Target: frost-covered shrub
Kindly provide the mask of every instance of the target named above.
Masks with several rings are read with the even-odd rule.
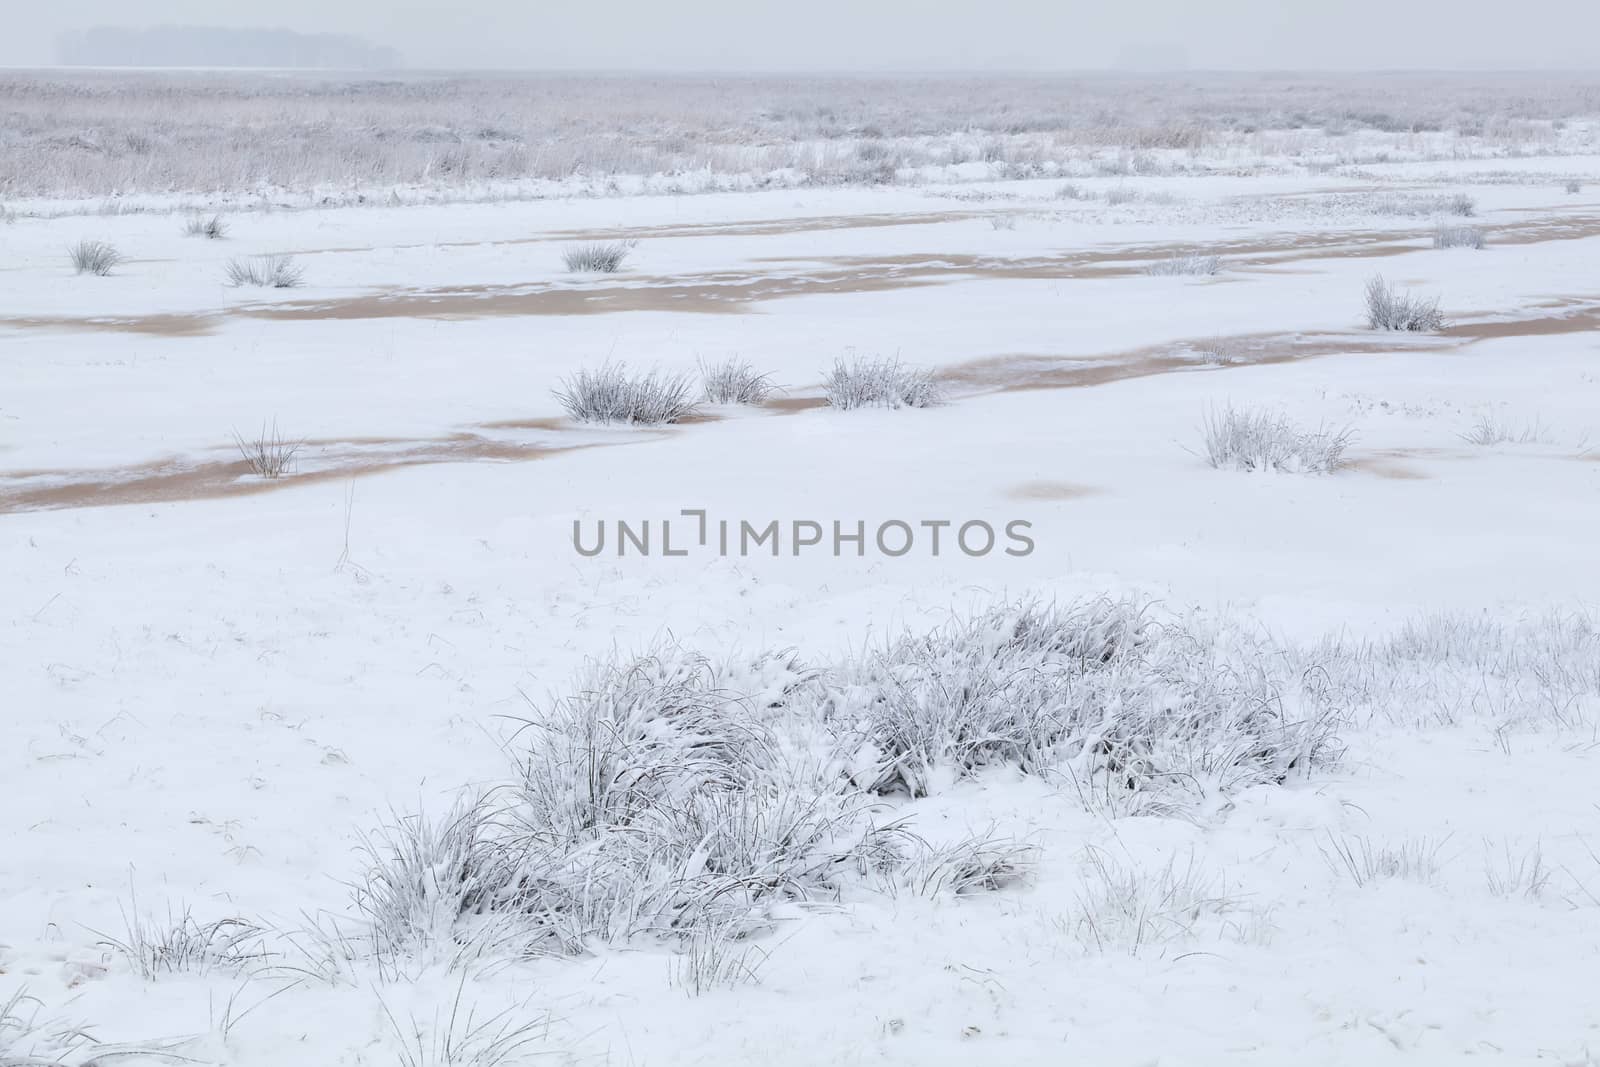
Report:
[[[1456,224],[1440,223],[1436,228],[1433,239],[1435,249],[1444,249],[1464,247],[1479,250],[1484,249],[1486,241],[1483,230],[1477,226]]]
[[[830,405],[840,410],[850,410],[863,407],[922,408],[933,406],[942,400],[942,392],[930,371],[904,365],[896,358],[868,358],[856,357],[847,362],[840,358],[824,380],[825,397]]]
[[[234,287],[255,287],[285,289],[298,287],[303,283],[304,271],[290,255],[270,255],[252,258],[234,258],[226,264],[225,275],[228,284]]]
[[[1036,859],[1032,846],[988,833],[937,844],[875,815],[885,793],[924,795],[985,767],[1006,764],[1036,775],[1058,775],[1106,794],[1161,797],[1176,811],[1237,788],[1286,780],[1336,756],[1334,705],[1312,699],[1295,672],[1270,673],[1281,658],[1235,635],[1165,619],[1132,602],[1097,600],[1064,606],[1010,603],[923,634],[904,634],[876,654],[820,671],[785,653],[720,666],[671,643],[642,656],[591,664],[573,692],[538,707],[509,745],[515,769],[509,782],[460,806],[441,822],[407,819],[368,841],[369,870],[357,885],[356,906],[370,929],[361,942],[390,957],[433,950],[568,954],[640,936],[676,938],[718,982],[716,959],[735,960],[783,901],[831,899],[850,887],[940,895],[1001,889],[1026,878]]]
[[[1368,281],[1365,291],[1365,300],[1367,321],[1369,329],[1411,332],[1433,332],[1443,328],[1443,316],[1439,309],[1437,299],[1426,300],[1406,294],[1400,294],[1386,284],[1381,276],[1375,275]]]
[[[625,261],[636,245],[635,240],[608,242],[593,242],[574,246],[563,250],[563,261],[569,273],[615,273],[620,271]]]
[[[776,902],[835,893],[841,879],[898,859],[897,831],[875,829],[862,798],[792,770],[763,708],[723,690],[708,660],[666,645],[645,657],[591,666],[576,692],[541,708],[512,744],[517,774],[487,808],[482,802],[448,822],[446,832],[407,832],[404,847],[373,852],[379,861],[366,877],[362,911],[397,944],[471,936],[472,928],[488,924],[501,944],[511,924],[524,951],[574,953],[594,944],[641,935],[689,935],[711,929],[748,931],[761,924],[763,910]]]
[[[706,400],[711,403],[726,404],[759,405],[769,397],[774,389],[768,374],[758,373],[745,361],[738,359],[729,359],[718,363],[701,365],[702,388]]]
[[[643,375],[630,375],[623,364],[605,365],[598,370],[581,370],[559,384],[552,394],[573,419],[584,422],[652,425],[677,422],[692,413],[694,408],[690,383],[686,376],[652,371]]]
[[[1221,260],[1218,256],[1195,253],[1173,257],[1150,264],[1146,269],[1145,273],[1152,276],[1206,276],[1218,274],[1221,269]]]
[[[90,273],[97,276],[108,276],[118,264],[124,261],[122,254],[112,245],[103,241],[83,240],[69,248],[69,256],[76,273]]]
[[[870,792],[925,795],[985,766],[1006,762],[1033,774],[1063,768],[1081,783],[1108,777],[1123,791],[1148,791],[1183,783],[1204,793],[1242,783],[1276,782],[1322,758],[1332,721],[1320,715],[1301,721],[1287,714],[1275,685],[1249,668],[1225,663],[1212,636],[1146,617],[1143,607],[1129,602],[1098,600],[1067,606],[1007,605],[923,635],[907,636],[840,673],[830,718],[844,726],[853,781]]]
[[[1203,428],[1206,459],[1213,468],[1249,471],[1275,471],[1309,473],[1327,473],[1339,469],[1350,440],[1350,431],[1307,430],[1292,423],[1282,414],[1256,410],[1240,410],[1230,407],[1205,415]]]

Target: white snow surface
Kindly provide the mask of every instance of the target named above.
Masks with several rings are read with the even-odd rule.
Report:
[[[1509,625],[1600,605],[1600,333],[1560,323],[1600,307],[1600,184],[1569,195],[1527,160],[1528,181],[1461,187],[1438,164],[1388,165],[1368,180],[1287,177],[1080,180],[1148,196],[1124,206],[1056,198],[1056,182],[237,213],[221,242],[182,237],[179,215],[17,219],[0,230],[0,1002],[113,1043],[173,1040],[191,1061],[245,1065],[406,1063],[398,1030],[433,1037],[457,1002],[538,1026],[526,1062],[642,1064],[1600,1064],[1600,830],[1592,698],[1559,723],[1507,721],[1481,673],[1442,674],[1434,700],[1351,709],[1338,764],[1181,815],[1120,816],[1086,806],[1064,782],[995,767],[920,800],[885,799],[886,810],[939,840],[987,830],[1037,846],[1039,866],[1023,884],[958,897],[869,894],[788,910],[761,940],[759,981],[690,996],[672,977],[683,946],[652,940],[456,969],[430,959],[343,984],[222,969],[145,979],[112,947],[136,916],[245,917],[288,929],[316,913],[348,914],[362,833],[507,778],[506,738],[587,661],[672,639],[717,658],[791,647],[822,663],[1008,599],[1137,595],[1176,617],[1226,619],[1284,645],[1380,643],[1412,621],[1443,613]],[[1028,521],[1032,554],[831,554],[578,555],[572,524],[675,519],[687,508],[733,522]],[[789,403],[658,428],[574,427],[550,393],[567,374],[610,361],[676,373],[734,355],[771,374]],[[1229,404],[1352,433],[1347,468],[1325,475],[1214,470],[1203,460],[1203,417]],[[837,357],[888,355],[944,374],[947,402],[928,409],[833,411],[808,403]],[[1207,889],[1158,939],[1085,937],[1106,858],[1150,888],[1170,866]],[[1404,289],[1439,298],[1452,324],[1523,321],[1490,337],[1375,336],[1362,328],[1361,287],[1377,271]],[[1432,249],[1433,218],[1375,214],[1372,196],[1450,196],[1466,189],[1489,239],[1485,251]],[[294,473],[270,486],[234,471],[190,493],[180,475],[235,460],[234,440],[270,423],[304,444]],[[1337,852],[1352,844],[1431,853],[1436,869],[1356,884]],[[307,284],[284,291],[226,288],[228,258],[292,252]],[[639,240],[621,274],[578,278],[561,270],[564,245],[613,234]],[[1187,352],[1154,373],[1030,389],[1040,373]],[[73,275],[64,249],[83,238],[111,241],[129,258],[107,278]],[[1142,266],[1179,249],[1222,255],[1215,277],[1145,277]],[[1491,877],[1538,855],[1549,876],[1538,892],[1494,893]],[[1462,438],[1481,417],[1538,429],[1524,442],[1476,447]],[[566,294],[567,304],[494,306],[534,292]],[[716,308],[696,300],[703,289],[745,294]],[[1564,171],[1597,172],[1600,159],[1562,158]]]

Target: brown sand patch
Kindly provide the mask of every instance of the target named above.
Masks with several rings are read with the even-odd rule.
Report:
[[[1375,457],[1361,457],[1345,461],[1343,466],[1348,469],[1390,480],[1428,480],[1431,476],[1413,467],[1391,460]]]
[[[241,458],[202,460],[171,458],[128,467],[90,470],[50,470],[11,472],[0,476],[0,514],[123,504],[142,504],[251,495],[293,486],[366,476],[406,467],[474,461],[521,462],[617,442],[608,441],[526,442],[498,440],[471,433],[457,433],[434,439],[346,439],[306,443],[320,448],[313,457],[316,468],[271,479],[256,477]],[[347,446],[369,445],[375,442],[395,447],[380,450]]]
[[[585,315],[629,312],[746,313],[765,302],[804,296],[884,292],[974,279],[1055,281],[1141,274],[1151,263],[1192,251],[1191,245],[1144,245],[1013,258],[973,254],[918,254],[767,260],[794,265],[812,264],[814,269],[789,273],[711,272],[688,276],[638,276],[615,282],[588,284],[485,285],[392,290],[349,297],[250,304],[214,311],[143,316],[79,318],[65,316],[0,318],[0,325],[24,328],[97,329],[174,336],[206,334],[227,317],[288,321],[359,321],[398,318],[460,320],[502,316]],[[1209,244],[1206,251],[1223,257],[1231,269],[1274,268],[1286,263],[1334,257],[1381,257],[1422,250],[1418,241],[1431,235],[1431,230],[1280,235]],[[1600,216],[1498,227],[1493,232],[1499,244],[1600,236]],[[1456,327],[1454,336],[1495,329],[1487,323]],[[1588,327],[1567,323],[1563,332]]]

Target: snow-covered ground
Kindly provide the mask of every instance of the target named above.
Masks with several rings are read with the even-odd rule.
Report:
[[[0,1007],[0,1057],[59,1055],[63,1027],[222,1064],[496,1063],[434,1045],[491,1017],[523,1043],[504,1063],[1278,1063],[1600,1063],[1600,816],[1593,755],[1600,704],[1596,530],[1600,515],[1600,183],[1570,192],[1550,174],[1600,175],[1600,157],[1505,161],[1521,179],[1438,163],[1390,164],[1355,177],[1106,177],[1051,181],[233,214],[223,241],[182,236],[179,216],[24,218],[0,227],[0,784]],[[309,927],[359,929],[350,883],[362,877],[365,834],[511,779],[517,727],[569,692],[584,663],[675,644],[733,664],[778,649],[823,666],[1025,597],[1064,604],[1102,595],[1134,598],[1187,633],[1231,633],[1289,707],[1318,701],[1339,725],[1327,759],[1271,782],[1213,783],[1160,806],[1086,796],[1073,776],[996,763],[917,798],[874,796],[875,814],[943,843],[981,835],[1031,849],[1023,876],[965,894],[850,881],[834,895],[772,903],[758,935],[713,948],[694,938],[622,937],[575,954],[461,960],[437,944],[319,969]],[[568,421],[551,390],[575,371],[608,363],[686,373],[738,356],[784,387],[765,407],[716,407],[671,428],[585,428]],[[1215,470],[1204,458],[1203,424],[1231,406],[1351,435],[1343,468],[1331,474]],[[146,973],[113,943],[178,920],[258,922],[272,959]],[[927,409],[832,411],[816,399],[836,359],[892,355],[938,373],[947,403]],[[1363,328],[1362,287],[1378,271],[1401,289],[1439,299],[1449,325],[1438,335],[1375,334]],[[304,445],[289,476],[267,481],[242,470],[235,441],[272,425]],[[575,279],[560,264],[565,246],[613,235],[639,242],[619,275]],[[283,291],[226,287],[227,260],[292,253],[306,283]],[[782,533],[780,554],[699,543],[689,511]],[[572,537],[620,521],[654,528],[653,553],[580,555]],[[958,551],[954,529],[1025,522],[1031,553]],[[82,239],[110,241],[128,258],[107,277],[73,274],[64,249]],[[1147,276],[1148,265],[1190,251],[1223,257],[1213,276]],[[1481,226],[1485,250],[1433,248],[1438,220]],[[689,972],[719,952],[754,970],[698,990]],[[878,550],[872,532],[899,520],[917,535],[904,556]],[[866,550],[832,551],[832,524],[860,524]],[[822,526],[821,547],[791,550],[794,522]],[[684,556],[659,551],[665,521]],[[1476,217],[1447,214],[1465,192]]]

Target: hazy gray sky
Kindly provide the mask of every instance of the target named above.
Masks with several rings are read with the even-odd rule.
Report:
[[[1222,68],[1594,68],[1600,65],[1600,2],[1582,0],[1122,0],[786,0],[356,0],[49,0],[3,0],[0,66],[52,64],[57,33],[100,25],[147,27],[164,23],[351,33],[400,49],[408,65],[434,67],[719,69],[727,70],[886,69],[1092,69],[1116,65],[1129,49],[1181,49],[1190,66]]]

